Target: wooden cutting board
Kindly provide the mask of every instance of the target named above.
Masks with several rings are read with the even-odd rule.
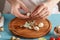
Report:
[[[41,22],[45,23],[44,24],[44,27],[40,28],[40,30],[39,31],[31,30],[26,28],[22,28],[19,26],[23,25],[26,21],[32,21],[29,19],[24,19],[14,18],[9,24],[9,29],[14,35],[23,37],[28,38],[38,38],[44,36],[49,33],[52,27],[50,21],[47,19],[41,19],[39,18],[35,19],[35,23],[37,23],[37,24]]]

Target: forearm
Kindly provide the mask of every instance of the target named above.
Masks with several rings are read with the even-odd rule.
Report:
[[[56,4],[57,6],[57,4],[60,0],[52,0],[49,2],[44,3],[50,8],[53,8]]]
[[[46,6],[47,4],[47,6],[52,13],[53,8],[55,8],[57,4],[59,1],[60,0],[52,0],[50,1],[45,3]]]

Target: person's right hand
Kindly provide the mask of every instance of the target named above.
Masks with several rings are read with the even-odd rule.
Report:
[[[30,11],[28,9],[24,4],[24,3],[19,0],[7,0],[11,5],[11,13],[14,15],[19,18],[26,19],[24,18],[29,18],[29,17],[20,13],[18,9],[23,9],[26,13]]]
[[[37,17],[45,19],[46,18],[50,15],[50,11],[49,11],[47,6],[43,3],[39,5],[38,5],[36,9],[31,13],[31,17],[34,18],[39,18]]]

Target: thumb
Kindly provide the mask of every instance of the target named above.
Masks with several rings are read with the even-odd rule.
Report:
[[[19,1],[20,4],[22,9],[26,12],[30,12],[26,5],[21,1]]]

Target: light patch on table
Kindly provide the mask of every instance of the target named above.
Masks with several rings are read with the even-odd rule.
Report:
[[[0,33],[0,39],[2,37]]]
[[[0,26],[1,28],[4,24],[4,17],[1,17],[0,22]]]

